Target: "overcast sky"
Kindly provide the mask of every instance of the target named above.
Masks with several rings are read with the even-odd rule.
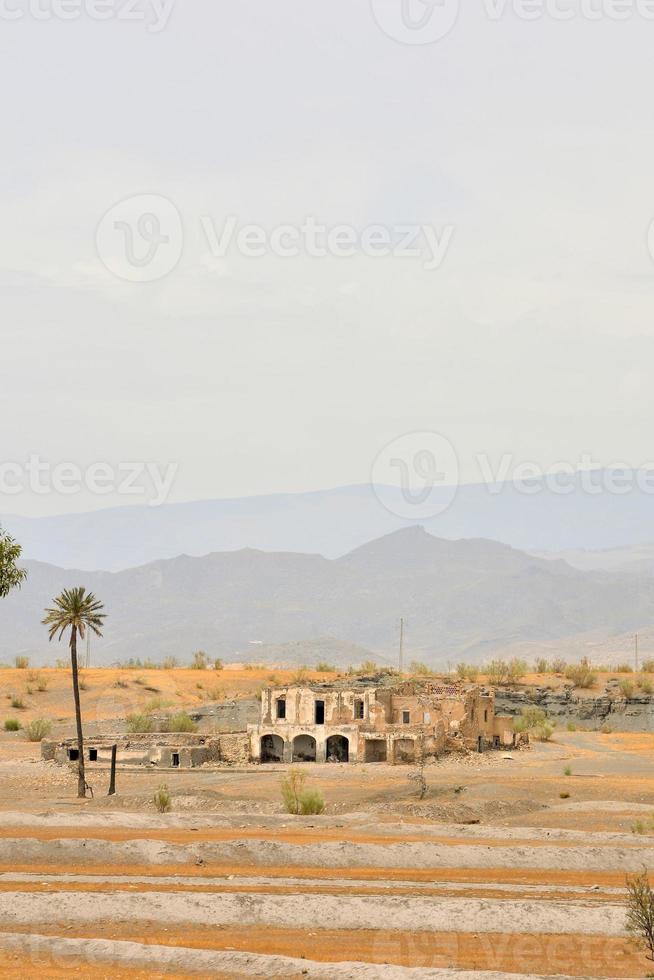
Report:
[[[467,1],[449,35],[431,44],[403,44],[380,28],[379,17],[391,26],[402,0],[389,0],[376,21],[370,0],[237,0],[178,0],[161,31],[148,21],[35,19],[26,0],[6,0],[3,9],[24,7],[25,16],[0,24],[0,67],[3,83],[0,225],[1,328],[0,445],[20,494],[0,493],[0,513],[49,514],[144,500],[123,494],[35,492],[17,474],[28,458],[79,466],[147,462],[178,467],[170,500],[298,491],[367,481],[379,450],[406,432],[436,431],[453,443],[464,480],[478,477],[476,454],[535,461],[544,467],[589,455],[600,464],[653,460],[654,264],[648,250],[648,228],[654,216],[653,24],[634,11],[628,20],[522,20],[510,11],[493,21],[481,2]],[[360,236],[370,227],[428,226],[446,249],[438,268],[427,268],[429,256],[353,255],[248,256],[232,244],[223,256],[213,254],[201,222],[210,218],[218,236],[230,214],[241,225],[302,227],[308,217],[325,226],[348,225]],[[161,234],[171,213],[181,216],[180,255],[174,269],[147,283],[122,278],[110,253],[100,220],[116,203],[140,194],[167,200]]]

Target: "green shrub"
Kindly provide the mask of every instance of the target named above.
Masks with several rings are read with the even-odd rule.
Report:
[[[4,731],[12,731],[14,732],[20,730],[22,726],[19,720],[14,718],[7,718],[4,723]]]
[[[14,658],[14,664],[17,669],[27,669],[29,665],[29,657],[20,655]]]
[[[532,731],[532,734],[535,740],[540,741],[548,741],[551,739],[553,732],[553,728],[548,722],[535,727]]]
[[[567,666],[567,662],[561,658],[556,658],[550,662],[550,672],[557,674],[561,674],[565,672]]]
[[[648,659],[643,662],[642,667],[642,671],[649,673],[654,673],[654,660]]]
[[[300,805],[300,811],[302,815],[318,815],[323,813],[325,809],[325,803],[322,793],[316,789],[308,789],[301,792],[299,797]]]
[[[316,664],[316,671],[322,673],[336,673],[336,667],[328,662],[321,661]]]
[[[167,670],[174,670],[179,668],[179,662],[177,658],[173,656],[169,656],[164,659],[162,665],[162,669]]]
[[[611,734],[613,731],[612,727],[608,723],[604,723],[600,728],[600,732],[603,734]]]
[[[572,722],[568,722],[566,727],[569,732],[575,732],[577,729],[577,725]]]
[[[220,658],[215,658],[214,663],[214,669],[217,671],[223,670],[224,668],[223,660]]]
[[[633,696],[635,687],[633,682],[628,679],[622,679],[619,684],[619,688],[623,696],[627,699],[629,699]]]
[[[25,710],[25,702],[21,697],[17,696],[11,696],[11,707],[18,710]]]
[[[569,765],[564,768],[564,775],[568,777],[572,775],[572,769]]]
[[[192,733],[197,731],[197,725],[189,715],[184,711],[170,717],[169,725],[170,723],[169,731],[179,733],[188,732]]]
[[[131,733],[147,733],[152,732],[154,727],[152,718],[145,714],[134,713],[127,716],[127,730]]]
[[[544,710],[534,706],[527,706],[522,708],[522,718],[525,725],[526,729],[532,729],[541,724],[546,723],[546,714]]]
[[[617,673],[629,673],[633,672],[633,667],[628,663],[622,663],[615,668]]]
[[[508,678],[508,666],[504,660],[493,660],[486,666],[485,670],[490,684],[502,684],[506,682]]]
[[[193,653],[193,658],[190,666],[192,669],[203,670],[207,669],[208,661],[207,655],[204,651],[200,650]]]
[[[650,680],[646,678],[644,678],[639,682],[639,686],[643,693],[647,695],[651,695],[654,690],[654,686]]]
[[[169,706],[171,702],[161,697],[157,697],[149,700],[145,705],[143,710],[145,714],[150,714],[163,709]]]
[[[37,690],[42,693],[46,691],[48,687],[49,681],[47,677],[40,675],[37,680]]]
[[[507,669],[508,679],[510,683],[517,683],[528,673],[528,666],[525,660],[518,658],[512,658],[507,665]]]
[[[296,673],[291,677],[290,684],[296,686],[305,686],[310,682],[311,678],[309,673],[305,667],[300,667]]]
[[[575,687],[586,689],[592,687],[596,680],[596,676],[592,671],[587,663],[583,662],[579,664],[569,665],[565,670],[565,674],[566,678],[572,681]]]
[[[379,672],[379,668],[375,661],[367,660],[362,663],[358,669],[357,673],[364,675],[376,674]]]
[[[166,784],[161,784],[153,797],[155,808],[161,813],[170,812],[172,805],[172,798],[169,790]]]
[[[548,662],[545,658],[539,657],[541,658],[537,658],[534,664],[534,672],[538,674],[543,674],[548,672]]]
[[[26,731],[29,742],[40,742],[41,740],[49,735],[52,729],[52,723],[46,719],[33,719],[26,727]]]
[[[281,791],[282,797],[286,811],[290,814],[299,814],[301,810],[300,796],[303,791],[306,780],[306,774],[300,770],[292,767],[281,781]]]
[[[563,791],[559,793],[559,797],[562,799],[566,799],[570,798],[570,793],[566,791]]]

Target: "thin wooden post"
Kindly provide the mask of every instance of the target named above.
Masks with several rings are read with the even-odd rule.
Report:
[[[111,746],[111,764],[110,783],[108,792],[108,796],[115,795],[116,791],[115,785],[116,769],[117,743]]]

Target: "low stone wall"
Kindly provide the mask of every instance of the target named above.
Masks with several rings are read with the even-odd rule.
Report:
[[[187,733],[141,733],[85,738],[85,761],[105,765],[110,763],[112,745],[117,744],[117,765],[141,765],[145,767],[178,768],[196,768],[202,765],[216,763],[240,764],[249,762],[249,742],[245,732],[210,736]],[[60,764],[75,763],[70,753],[77,751],[77,739],[68,739],[61,742],[44,740],[41,744],[41,757],[45,760],[53,760]]]

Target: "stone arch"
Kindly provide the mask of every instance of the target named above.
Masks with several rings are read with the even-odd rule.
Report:
[[[262,763],[273,762],[283,762],[284,742],[280,735],[272,734],[265,734],[260,741],[260,758]]]
[[[349,762],[349,742],[348,738],[342,735],[332,735],[327,739],[326,746],[326,757],[328,761]]]
[[[315,762],[317,749],[315,737],[307,734],[302,734],[295,737],[293,741],[293,762],[300,761]]]

